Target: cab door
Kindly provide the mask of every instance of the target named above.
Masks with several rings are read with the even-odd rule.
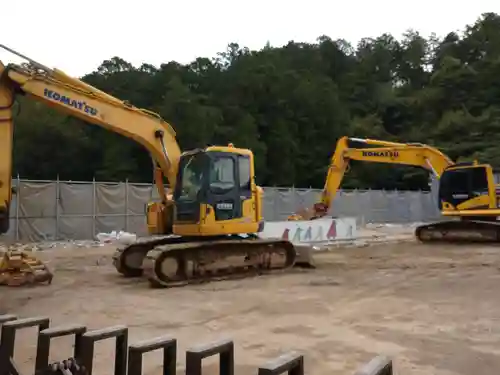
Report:
[[[238,165],[238,154],[219,152],[210,152],[210,164],[208,180],[208,187],[206,193],[205,201],[214,209],[215,220],[219,221],[237,219],[242,217],[242,206],[240,196],[240,189]]]

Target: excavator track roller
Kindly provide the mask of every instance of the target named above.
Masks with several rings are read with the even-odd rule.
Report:
[[[43,262],[27,252],[18,250],[7,250],[1,255],[0,262],[0,285],[15,286],[31,285],[43,283],[51,284],[53,278],[53,274]]]

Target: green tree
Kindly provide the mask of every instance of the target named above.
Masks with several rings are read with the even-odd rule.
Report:
[[[325,35],[319,36],[315,43],[290,42],[279,48],[266,45],[256,52],[232,42],[214,58],[200,57],[185,65],[172,61],[158,67],[145,63],[137,67],[117,56],[106,59],[95,71],[83,76],[82,80],[109,94],[140,107],[158,112],[175,128],[180,147],[185,150],[210,144],[225,144],[231,141],[237,146],[253,149],[255,155],[258,183],[271,186],[322,187],[330,159],[338,138],[345,135],[409,142],[422,142],[438,147],[454,159],[463,160],[477,159],[500,167],[500,152],[496,146],[500,140],[500,16],[494,13],[485,13],[473,25],[465,25],[462,33],[451,32],[443,38],[424,36],[411,29],[399,38],[389,34],[363,39],[355,47],[342,39],[334,40]],[[103,180],[151,181],[151,160],[147,151],[133,141],[57,112],[26,98],[20,98],[16,118],[14,171],[24,178],[88,180],[94,177]],[[428,187],[426,173],[416,168],[354,163],[343,186],[352,188],[419,189]]]

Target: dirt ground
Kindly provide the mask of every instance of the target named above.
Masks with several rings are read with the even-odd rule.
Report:
[[[235,343],[236,373],[243,375],[254,373],[258,365],[289,350],[296,350],[305,354],[306,373],[319,375],[353,374],[356,368],[379,353],[394,357],[397,373],[412,375],[495,374],[500,368],[500,300],[497,293],[500,283],[500,250],[492,246],[432,246],[406,242],[355,248],[338,248],[331,252],[316,255],[317,269],[276,276],[263,276],[244,280],[216,282],[209,284],[170,289],[149,289],[147,282],[122,279],[111,265],[112,247],[46,250],[36,254],[48,261],[55,274],[53,285],[30,288],[1,288],[0,293],[0,313],[14,313],[21,317],[36,316],[50,316],[53,324],[82,323],[93,329],[125,323],[130,329],[129,343],[170,333],[178,339],[178,372],[184,369],[184,351],[190,346],[222,338],[233,338]],[[15,358],[24,375],[32,373],[36,343],[34,329],[21,332],[17,342]],[[99,344],[94,374],[112,374],[112,340]],[[70,348],[62,338],[53,342],[52,359],[62,359],[70,356]],[[144,366],[145,374],[157,374],[161,358],[159,353],[148,354]],[[216,360],[207,362],[206,374],[217,374]]]

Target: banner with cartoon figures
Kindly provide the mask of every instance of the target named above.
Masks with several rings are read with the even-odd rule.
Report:
[[[296,221],[266,222],[263,231],[258,235],[263,238],[282,238],[290,241],[296,244],[322,244],[332,242],[348,240],[354,240],[357,235],[356,218],[327,218],[323,219]]]

